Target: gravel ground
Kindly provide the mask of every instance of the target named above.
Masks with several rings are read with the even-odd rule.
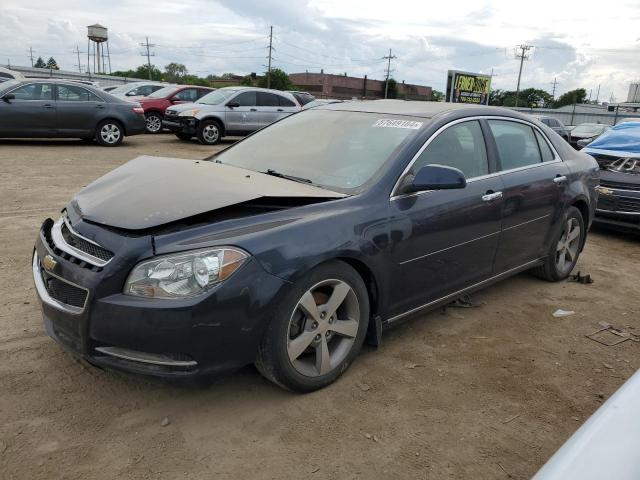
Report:
[[[640,238],[601,230],[592,231],[576,269],[595,277],[592,286],[572,283],[549,284],[524,274],[499,283],[473,296],[481,307],[423,313],[385,334],[380,349],[366,349],[339,382],[322,391],[303,396],[285,392],[267,382],[251,366],[205,385],[189,386],[162,383],[93,368],[66,353],[44,333],[30,273],[30,253],[41,221],[48,216],[55,217],[72,194],[88,182],[140,154],[202,159],[217,149],[179,141],[170,135],[129,137],[120,148],[104,148],[75,141],[0,141],[0,245],[0,287],[3,291],[0,318],[0,477],[4,479],[172,479],[303,478],[509,478],[528,479],[589,415],[640,366],[640,344],[629,341],[609,348],[585,338],[602,320],[640,334],[640,297],[638,293]],[[574,316],[554,318],[551,313],[559,308],[576,311]]]

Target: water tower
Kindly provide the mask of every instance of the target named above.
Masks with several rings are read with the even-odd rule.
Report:
[[[93,73],[107,73],[107,64],[110,74],[111,70],[108,37],[108,29],[98,24],[87,26],[88,30],[87,67],[87,73],[91,74],[91,56],[93,59]]]

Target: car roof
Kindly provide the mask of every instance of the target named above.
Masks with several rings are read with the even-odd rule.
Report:
[[[333,103],[316,107],[324,110],[347,111],[410,116],[424,118],[431,118],[448,112],[468,110],[468,113],[472,115],[500,115],[526,119],[531,117],[506,108],[499,107],[458,103],[419,101],[393,100],[386,100],[367,100],[355,102],[351,102]]]

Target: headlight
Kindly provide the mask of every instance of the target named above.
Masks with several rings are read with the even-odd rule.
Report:
[[[152,298],[181,298],[195,296],[209,289],[213,286],[223,281],[235,272],[248,259],[248,254],[235,248],[218,248],[164,255],[138,264],[129,275],[124,288],[124,294]]]
[[[193,117],[194,117],[199,113],[200,109],[199,109],[195,108],[197,109],[192,109],[183,111],[178,114],[178,116]]]

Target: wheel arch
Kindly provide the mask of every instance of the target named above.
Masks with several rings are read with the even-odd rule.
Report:
[[[115,116],[110,115],[103,118],[99,120],[96,124],[94,128],[94,136],[97,135],[98,131],[98,126],[100,125],[106,121],[112,121],[118,123],[122,129],[125,137],[126,136],[128,135],[126,124],[123,120]]]
[[[580,196],[572,201],[570,205],[578,209],[582,216],[585,228],[585,233],[582,244],[580,247],[580,251],[582,251],[586,242],[587,234],[589,227],[589,215],[590,217],[589,205],[586,199]]]
[[[198,124],[197,129],[202,122],[212,120],[218,123],[219,127],[220,125],[221,132],[220,137],[224,136],[226,133],[226,128],[223,119],[216,115],[208,115],[198,119]]]

